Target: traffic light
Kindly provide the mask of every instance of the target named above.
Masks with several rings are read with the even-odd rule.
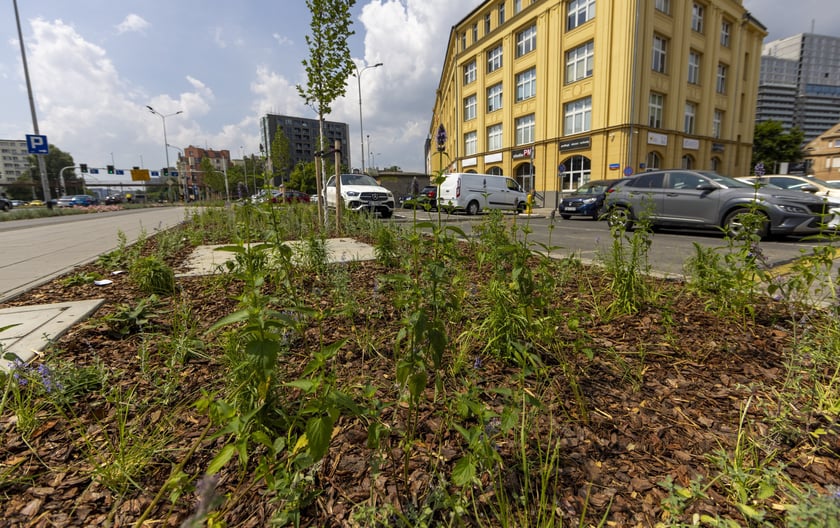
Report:
[[[88,172],[88,168],[87,164],[82,163],[81,165],[80,163],[80,170],[82,173],[86,173]]]
[[[114,165],[107,165],[106,170],[107,168],[107,173],[111,175],[115,174],[115,170]]]
[[[165,167],[162,169],[162,173],[164,176],[168,176],[169,170],[167,167]]]

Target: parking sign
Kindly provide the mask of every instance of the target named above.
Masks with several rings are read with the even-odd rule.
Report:
[[[49,153],[49,147],[46,135],[41,135],[27,134],[26,137],[28,152],[30,154],[41,154],[45,155]]]

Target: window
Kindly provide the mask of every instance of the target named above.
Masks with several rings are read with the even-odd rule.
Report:
[[[461,34],[461,49],[464,50],[467,48],[467,41],[466,32],[465,32]]]
[[[501,124],[497,124],[487,128],[487,151],[499,150],[502,148],[503,142],[502,144],[503,137]]]
[[[514,7],[513,9],[514,15],[519,13],[521,11],[522,7],[522,0],[514,0]]]
[[[477,100],[476,95],[472,95],[464,99],[464,120],[466,121],[471,120],[476,118]]]
[[[701,4],[694,3],[692,9],[691,27],[693,31],[701,33],[703,32],[703,28],[704,8]]]
[[[679,171],[675,171],[670,173],[668,180],[668,184],[666,188],[671,189],[696,189],[697,186],[706,183],[705,179],[692,173]]]
[[[516,139],[516,145],[525,145],[533,143],[534,139],[534,125],[535,121],[534,114],[528,115],[515,119]]]
[[[718,157],[712,157],[710,161],[711,161],[711,170],[715,172],[720,173],[720,169],[722,168],[722,162],[720,158]]]
[[[567,30],[573,29],[594,18],[595,14],[595,0],[570,0],[567,5]]]
[[[502,83],[499,83],[492,86],[487,89],[487,112],[492,112],[498,110],[502,108]]]
[[[533,67],[516,75],[516,92],[515,96],[517,102],[534,97],[536,89],[536,68]]]
[[[694,167],[694,160],[692,156],[687,154],[683,156],[682,155],[681,164],[681,168],[686,169],[693,169]]]
[[[591,127],[591,96],[585,98],[565,104],[564,121],[564,134],[569,135],[589,131]]]
[[[503,48],[501,44],[498,45],[487,52],[487,69],[488,73],[496,70],[502,67],[502,58]]]
[[[720,44],[725,47],[729,47],[730,45],[731,28],[731,24],[728,20],[723,20],[721,24]]]
[[[534,24],[516,34],[516,56],[520,57],[534,50],[536,45],[536,25]]]
[[[718,64],[717,72],[716,89],[717,93],[722,94],[726,94],[726,80],[728,68],[725,64]]]
[[[476,43],[478,40],[478,25],[476,22],[472,27],[472,43]]]
[[[562,191],[571,191],[579,187],[590,180],[591,172],[591,159],[581,156],[573,156],[563,160],[562,163],[566,168],[562,175]]]
[[[500,167],[491,167],[487,169],[486,168],[486,173],[491,175],[495,175],[499,176],[503,175],[502,170]]]
[[[472,60],[463,67],[464,75],[464,85],[468,85],[476,80],[476,75],[477,71],[476,65],[476,61]]]
[[[664,173],[642,173],[628,181],[626,187],[651,189],[660,188],[664,188]]]
[[[689,134],[695,134],[695,122],[697,107],[696,103],[690,102],[686,102],[685,106],[684,121],[684,133]]]
[[[499,4],[498,9],[498,25],[500,26],[504,24],[505,20],[505,3],[503,2]]]
[[[666,14],[670,14],[670,0],[655,0],[655,8],[656,10]]]
[[[491,32],[491,17],[490,13],[487,13],[484,18],[484,34],[487,35]]]
[[[594,43],[591,41],[583,45],[568,51],[566,55],[566,83],[572,83],[585,78],[592,76],[593,71],[594,53]]]
[[[653,45],[652,70],[661,73],[666,73],[667,44],[667,40],[663,37],[658,35],[654,35]]]
[[[692,49],[689,54],[688,65],[688,83],[693,84],[699,84],[700,68],[700,54]]]
[[[475,131],[465,133],[464,138],[464,147],[465,155],[469,156],[471,155],[475,155],[477,151],[477,135]]]
[[[662,128],[662,120],[664,108],[664,95],[659,93],[651,92],[649,100],[649,126],[652,128]]]
[[[713,129],[712,133],[714,138],[719,139],[721,136],[722,125],[723,119],[723,111],[719,110],[715,110],[713,116]]]
[[[650,170],[656,169],[660,169],[662,166],[662,158],[659,153],[653,151],[648,154],[646,161],[646,168]]]

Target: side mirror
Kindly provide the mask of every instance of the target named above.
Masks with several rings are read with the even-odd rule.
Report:
[[[712,191],[717,189],[718,187],[710,183],[702,183],[698,185],[697,185],[695,189],[697,190],[704,191]]]
[[[805,185],[801,187],[800,186],[800,190],[806,192],[812,193],[816,193],[819,192],[819,188],[815,186],[811,185]]]

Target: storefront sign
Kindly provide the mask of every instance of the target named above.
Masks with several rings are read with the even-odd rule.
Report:
[[[559,143],[559,151],[565,151],[585,149],[590,148],[591,144],[591,137],[587,137],[583,138],[579,138],[562,142]]]
[[[698,150],[699,148],[699,140],[690,138],[684,138],[683,141],[683,149]]]
[[[667,135],[652,132],[648,132],[648,138],[647,140],[648,144],[658,145],[663,146],[667,146],[668,142],[668,138]]]
[[[532,158],[532,147],[512,151],[512,158],[515,160],[526,158]]]

